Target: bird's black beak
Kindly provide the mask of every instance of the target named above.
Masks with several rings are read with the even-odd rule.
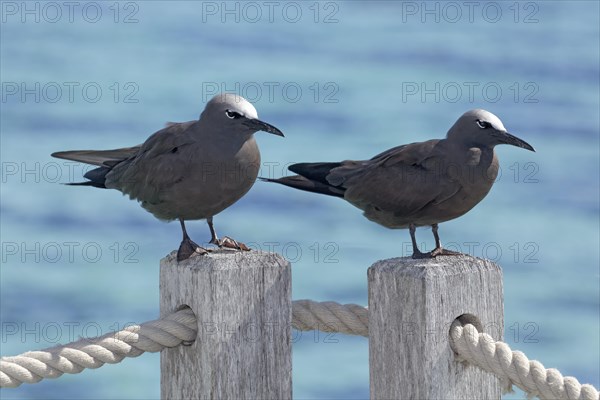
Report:
[[[506,144],[511,145],[529,150],[535,152],[535,149],[529,144],[523,140],[505,131],[497,131],[496,136],[500,144]]]
[[[272,125],[262,121],[258,119],[246,119],[242,124],[253,130],[258,131],[262,131],[270,133],[279,136],[284,137],[284,135],[279,129]]]

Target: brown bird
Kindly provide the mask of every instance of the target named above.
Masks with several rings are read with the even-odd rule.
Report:
[[[264,131],[280,136],[284,135],[279,129],[258,119],[257,112],[253,105],[240,96],[232,94],[218,94],[210,100],[198,120],[181,123],[170,123],[163,129],[150,136],[142,145],[114,150],[78,150],[53,153],[54,157],[82,162],[99,166],[84,175],[89,181],[70,184],[116,189],[141,203],[142,207],[162,221],[179,220],[184,236],[178,251],[178,260],[185,260],[195,253],[203,254],[208,251],[192,241],[187,234],[184,221],[189,220],[206,219],[211,233],[211,243],[222,246],[248,250],[247,246],[228,237],[219,240],[213,225],[213,216],[226,209],[247,193],[256,180],[260,166],[260,153],[253,134],[258,131]]]
[[[500,119],[488,111],[477,109],[464,113],[449,130],[445,139],[436,139],[394,147],[368,160],[293,164],[288,169],[299,175],[272,179],[262,179],[298,189],[342,198],[362,210],[365,217],[383,226],[394,229],[409,229],[413,248],[413,258],[427,258],[439,255],[453,255],[458,253],[443,249],[438,234],[438,224],[464,215],[482,200],[490,190],[498,174],[499,164],[494,149],[496,145],[507,144],[535,151],[531,145],[507,132]],[[418,249],[414,230],[419,226],[431,226],[435,241],[435,249],[425,254]]]

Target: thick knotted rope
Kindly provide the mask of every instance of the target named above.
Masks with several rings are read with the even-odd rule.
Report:
[[[197,333],[197,322],[194,313],[188,308],[169,315],[164,318],[147,322],[140,325],[129,326],[123,330],[92,339],[83,339],[69,344],[43,350],[26,352],[18,356],[0,358],[0,388],[16,387],[24,383],[35,383],[47,378],[57,378],[65,373],[76,374],[87,368],[93,369],[98,368],[107,363],[119,363],[126,357],[136,357],[146,352],[157,352],[167,347],[175,347],[184,342],[194,341]]]
[[[527,393],[528,397],[538,397],[543,400],[557,399],[574,400],[579,399],[596,400],[600,398],[599,392],[592,385],[586,384],[582,385],[574,377],[564,377],[557,369],[546,369],[540,362],[528,359],[522,352],[512,351],[506,343],[494,340],[491,336],[485,333],[480,333],[474,325],[468,324],[463,325],[459,320],[455,320],[450,329],[451,346],[458,356],[459,361],[465,361],[497,376],[503,383],[505,392],[512,392],[512,385],[515,385]]]
[[[368,311],[365,307],[354,304],[347,304],[343,305],[335,302],[317,302],[309,300],[299,300],[293,302],[293,319],[292,324],[293,328],[301,331],[318,330],[325,332],[337,332],[351,335],[355,335],[368,337]]]
[[[93,369],[98,368],[107,363],[118,363],[126,357],[136,357],[146,352],[157,352],[165,348],[178,346],[184,342],[193,342],[197,334],[197,320],[192,310],[188,308],[169,315],[164,318],[128,327],[120,331],[91,339],[83,339],[76,342],[39,351],[26,352],[18,356],[0,358],[0,388],[18,387],[23,383],[35,383],[47,378],[57,378],[65,373],[76,374],[87,368]],[[343,305],[333,302],[316,302],[308,300],[293,301],[293,327],[299,330],[318,330],[368,336],[368,314],[366,308],[353,304]]]
[[[0,358],[0,387],[16,387],[24,383],[35,383],[46,378],[56,378],[65,373],[77,374],[87,368],[97,368],[107,363],[118,363],[126,357],[136,357],[145,352],[157,352],[161,349],[195,341],[197,331],[197,318],[190,309],[184,309],[160,319],[133,326],[95,339],[83,339],[73,343],[44,350],[28,352],[18,356]],[[521,352],[511,350],[505,343],[494,341],[492,337],[479,331],[471,324],[464,325],[456,320],[450,330],[450,343],[459,361],[465,361],[499,377],[508,392],[514,384],[523,390],[531,397],[536,396],[542,399],[589,400],[600,400],[600,393],[592,385],[582,385],[574,377],[563,377],[556,369],[547,369],[539,362],[530,360]],[[293,301],[292,326],[298,330],[318,330],[364,336],[368,336],[368,312],[366,308],[355,304],[344,305],[333,302],[316,302],[309,300]]]

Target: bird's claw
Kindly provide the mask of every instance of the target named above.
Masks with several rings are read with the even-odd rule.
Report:
[[[462,253],[445,249],[441,247],[437,247],[436,249],[432,250],[431,255],[432,257],[441,256],[454,256],[463,255]]]
[[[421,259],[434,258],[438,256],[455,256],[462,255],[462,253],[444,249],[442,247],[438,247],[433,250],[429,252],[424,253],[419,251],[418,250],[413,253],[412,258],[415,259]]]
[[[228,248],[238,250],[246,251],[250,251],[250,248],[243,243],[235,240],[229,237],[226,236],[218,240],[213,239],[209,242],[216,245],[220,248]]]
[[[428,252],[424,253],[417,250],[413,252],[412,257],[414,259],[424,259],[431,258],[436,257],[432,255],[432,252]]]
[[[183,240],[181,243],[177,253],[177,261],[180,262],[188,259],[194,255],[203,255],[208,253],[208,250],[198,245],[194,241],[187,239],[189,240]]]

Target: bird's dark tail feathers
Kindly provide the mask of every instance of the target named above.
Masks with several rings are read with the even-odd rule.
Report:
[[[289,166],[288,169],[293,172],[312,181],[316,181],[322,183],[326,185],[330,185],[326,178],[330,174],[331,170],[338,167],[342,165],[342,163],[336,162],[321,162],[319,163],[297,163]]]
[[[139,152],[140,146],[135,146],[131,147],[109,150],[76,150],[55,152],[51,154],[52,157],[75,161],[98,166],[99,167],[89,171],[83,176],[90,181],[69,183],[65,185],[78,186],[91,186],[99,188],[106,188],[105,183],[107,174],[114,166],[127,159],[134,156]]]
[[[87,172],[83,177],[90,180],[83,182],[67,183],[66,185],[75,186],[91,186],[99,188],[106,188],[105,183],[106,178],[106,174],[112,169],[108,167],[99,167],[94,169]]]
[[[286,186],[305,191],[343,198],[344,196],[345,188],[331,185],[327,180],[327,176],[333,169],[338,167],[342,164],[338,162],[322,162],[318,163],[299,163],[288,166],[288,169],[298,175],[294,176],[284,177],[276,179],[264,178],[259,178],[263,181],[278,183]]]
[[[333,186],[317,181],[310,180],[302,176],[297,175],[295,176],[284,177],[275,179],[259,177],[261,181],[278,183],[286,186],[305,191],[316,193],[343,198],[345,189]]]

